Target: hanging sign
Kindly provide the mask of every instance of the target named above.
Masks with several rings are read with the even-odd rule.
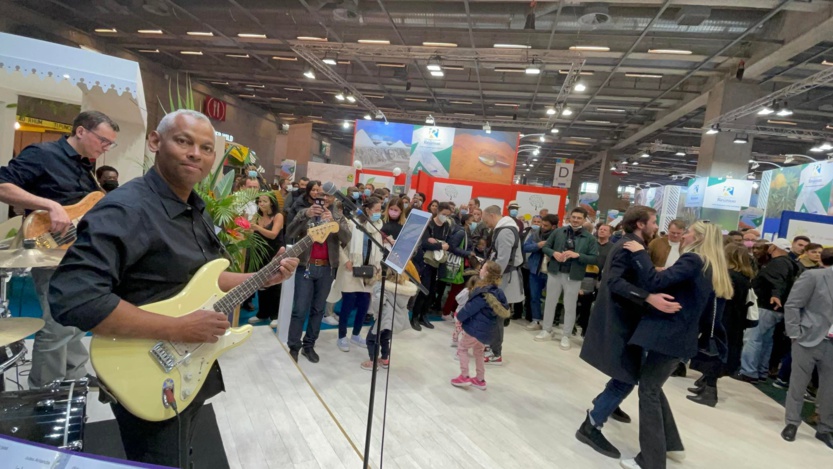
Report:
[[[573,172],[574,164],[574,160],[570,159],[557,159],[553,183],[553,187],[562,188],[570,188]]]
[[[210,118],[219,121],[225,121],[226,115],[227,106],[225,102],[216,98],[212,97],[207,97],[204,102],[204,113]]]

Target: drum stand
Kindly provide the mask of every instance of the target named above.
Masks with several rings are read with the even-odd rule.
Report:
[[[5,372],[13,367],[15,370],[15,378],[9,380],[17,385],[18,390],[22,390],[19,380],[20,379],[19,368],[20,364],[25,363],[26,348],[22,341],[18,344],[11,344],[7,346],[0,346],[0,393],[6,390],[6,381]],[[13,317],[9,308],[8,285],[13,275],[13,269],[2,269],[0,272],[0,319]]]
[[[0,270],[0,318],[6,318],[11,317],[11,312],[9,309],[9,300],[7,294],[7,290],[8,284],[11,279],[13,274],[12,270]]]

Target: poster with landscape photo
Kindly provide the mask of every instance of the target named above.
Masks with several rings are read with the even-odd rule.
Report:
[[[411,153],[411,144],[413,136],[414,125],[361,120],[357,120],[354,142],[353,160],[361,162],[364,169],[372,169],[392,172],[397,167],[403,170],[408,167]]]
[[[509,132],[493,131],[489,133],[480,129],[457,129],[454,135],[449,171],[449,178],[475,181],[488,183],[511,184],[515,170],[518,140],[518,132]]]

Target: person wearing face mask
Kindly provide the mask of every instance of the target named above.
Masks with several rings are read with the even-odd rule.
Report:
[[[526,294],[524,302],[513,305],[513,313],[511,319],[518,320],[524,317],[529,323],[533,322],[531,307],[531,295]],[[531,237],[533,233],[540,230],[542,221],[540,215],[534,215],[531,220],[531,224],[523,230],[521,235],[523,246],[527,241]],[[523,282],[524,292],[530,292],[530,271],[528,267],[528,253],[523,251],[524,262],[521,267],[521,277]]]
[[[413,316],[411,320],[411,325],[414,330],[421,331],[423,326],[432,330],[434,326],[427,320],[428,311],[439,287],[438,274],[438,264],[434,265],[426,259],[428,256],[441,257],[442,251],[449,251],[449,245],[447,241],[451,233],[452,225],[449,221],[451,210],[447,203],[439,203],[438,212],[429,222],[422,239],[420,249],[413,258],[422,262],[419,271],[421,283],[429,291],[427,295],[421,291],[417,296],[413,308]]]
[[[391,245],[398,237],[406,220],[405,212],[406,214],[405,199],[395,197],[389,202],[388,207],[383,216],[384,223],[381,230],[383,234],[387,237],[386,241]]]
[[[512,200],[507,207],[508,211],[508,215],[513,219],[518,227],[519,233],[523,233],[525,226],[523,220],[519,216],[519,205],[516,201]]]
[[[555,332],[553,326],[557,302],[563,291],[564,321],[564,326],[560,344],[561,349],[568,351],[571,347],[570,339],[576,322],[577,302],[582,280],[585,276],[587,265],[596,265],[598,250],[597,242],[592,235],[582,228],[588,214],[584,208],[575,207],[570,214],[568,225],[558,229],[550,236],[542,250],[549,259],[547,269],[548,274],[547,293],[542,330],[535,338],[536,341],[552,340]]]
[[[469,231],[470,215],[462,215],[460,219],[460,224],[455,224],[451,235],[448,242],[449,246],[449,252],[462,258],[464,263],[464,267],[467,268],[471,266],[469,261],[474,249]],[[443,306],[442,311],[443,319],[448,320],[453,320],[452,312],[457,308],[457,302],[456,297],[462,291],[469,276],[464,276],[463,281],[458,284],[451,283],[449,292],[446,301]]]
[[[370,304],[373,286],[380,277],[383,254],[380,248],[362,231],[352,222],[347,222],[352,232],[350,243],[340,250],[340,268],[337,275],[336,282],[341,286],[342,298],[341,310],[339,316],[337,347],[344,352],[349,352],[351,343],[360,347],[366,347],[365,339],[361,338],[361,329]],[[381,200],[376,197],[372,196],[364,200],[361,207],[363,214],[358,216],[357,220],[372,236],[377,242],[382,243],[382,235],[379,231],[383,225]],[[372,266],[376,274],[373,278],[359,277],[354,275],[354,267],[363,267]],[[351,337],[347,339],[347,327],[350,316],[355,307],[355,313]]]
[[[540,219],[540,228],[535,229],[535,222],[533,218],[533,227],[523,246],[523,251],[527,259],[526,263],[529,273],[529,291],[531,319],[530,324],[525,328],[530,331],[542,330],[542,316],[541,303],[547,283],[547,257],[543,255],[542,249],[559,221],[557,215],[549,214]]]
[[[295,202],[298,197],[302,197],[310,180],[306,177],[301,177],[298,182],[291,185],[292,189],[284,201],[284,208],[287,227],[289,225],[296,214],[294,207]],[[290,243],[294,241],[289,239]]]
[[[96,178],[104,191],[108,193],[118,188],[119,184],[118,180],[119,174],[117,170],[113,167],[104,165],[96,169]]]
[[[470,227],[472,239],[473,243],[478,244],[482,239],[486,244],[487,249],[491,239],[491,230],[482,220],[482,210],[476,207],[471,212],[472,219]]]
[[[411,200],[411,208],[416,209],[423,210],[422,206],[427,198],[424,193],[416,192]]]

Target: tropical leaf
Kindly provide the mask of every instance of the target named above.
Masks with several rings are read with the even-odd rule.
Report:
[[[220,180],[215,187],[214,191],[215,193],[215,197],[224,198],[231,194],[235,178],[235,171],[228,171]]]
[[[184,109],[179,85],[179,76],[177,73],[176,80],[176,84],[177,104],[177,109]]]

